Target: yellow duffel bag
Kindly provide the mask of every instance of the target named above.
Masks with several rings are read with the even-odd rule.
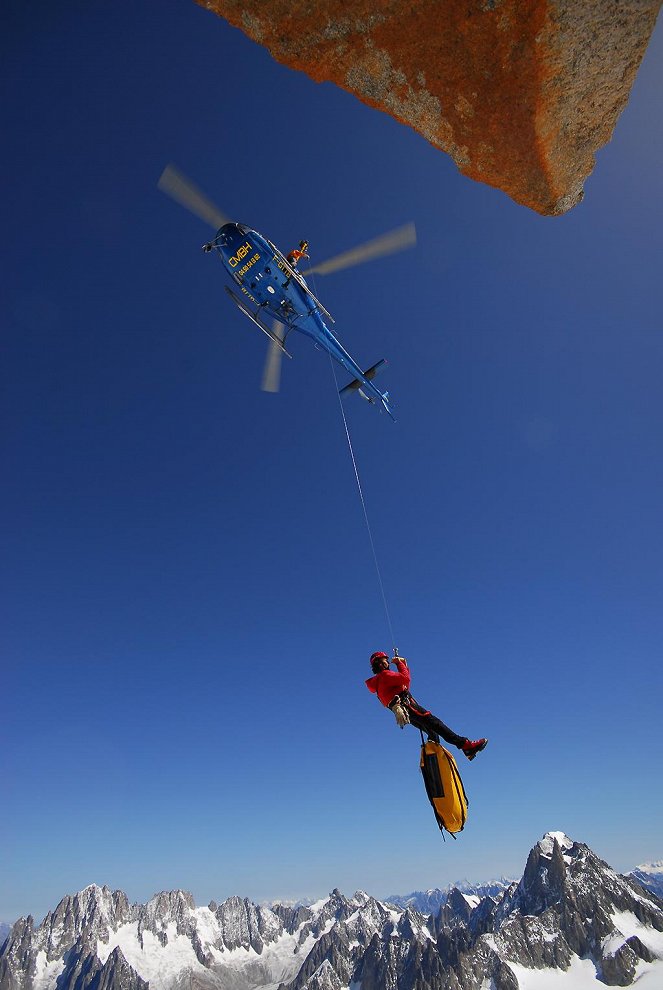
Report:
[[[428,797],[432,805],[439,828],[453,834],[463,830],[467,818],[468,801],[460,775],[453,756],[442,746],[430,740],[422,743],[420,765]]]

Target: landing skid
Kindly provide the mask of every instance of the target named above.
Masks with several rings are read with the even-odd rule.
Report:
[[[286,349],[281,339],[273,333],[274,332],[264,325],[259,318],[260,308],[254,314],[245,304],[228,286],[224,286],[225,290],[231,298],[239,310],[257,326],[264,334],[268,336],[273,343],[277,345],[280,349],[288,358],[293,358]]]

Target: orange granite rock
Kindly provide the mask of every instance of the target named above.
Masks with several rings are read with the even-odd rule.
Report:
[[[450,154],[463,174],[502,189],[518,202],[546,215],[563,214],[583,198],[583,183],[593,169],[595,152],[608,141],[624,106],[656,20],[661,0],[364,0],[196,0],[204,7],[217,13],[268,49],[275,59],[320,81],[331,81],[418,131],[432,144]]]

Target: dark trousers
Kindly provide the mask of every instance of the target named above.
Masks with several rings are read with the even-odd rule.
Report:
[[[441,736],[447,743],[461,749],[467,738],[457,734],[437,717],[418,704],[409,694],[404,700],[407,709],[411,724],[425,733],[434,741],[439,744]]]

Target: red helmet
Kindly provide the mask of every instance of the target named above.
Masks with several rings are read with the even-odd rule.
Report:
[[[373,670],[377,661],[385,659],[385,660],[389,661],[389,658],[387,654],[381,651],[377,651],[372,654],[370,658],[370,664]]]

